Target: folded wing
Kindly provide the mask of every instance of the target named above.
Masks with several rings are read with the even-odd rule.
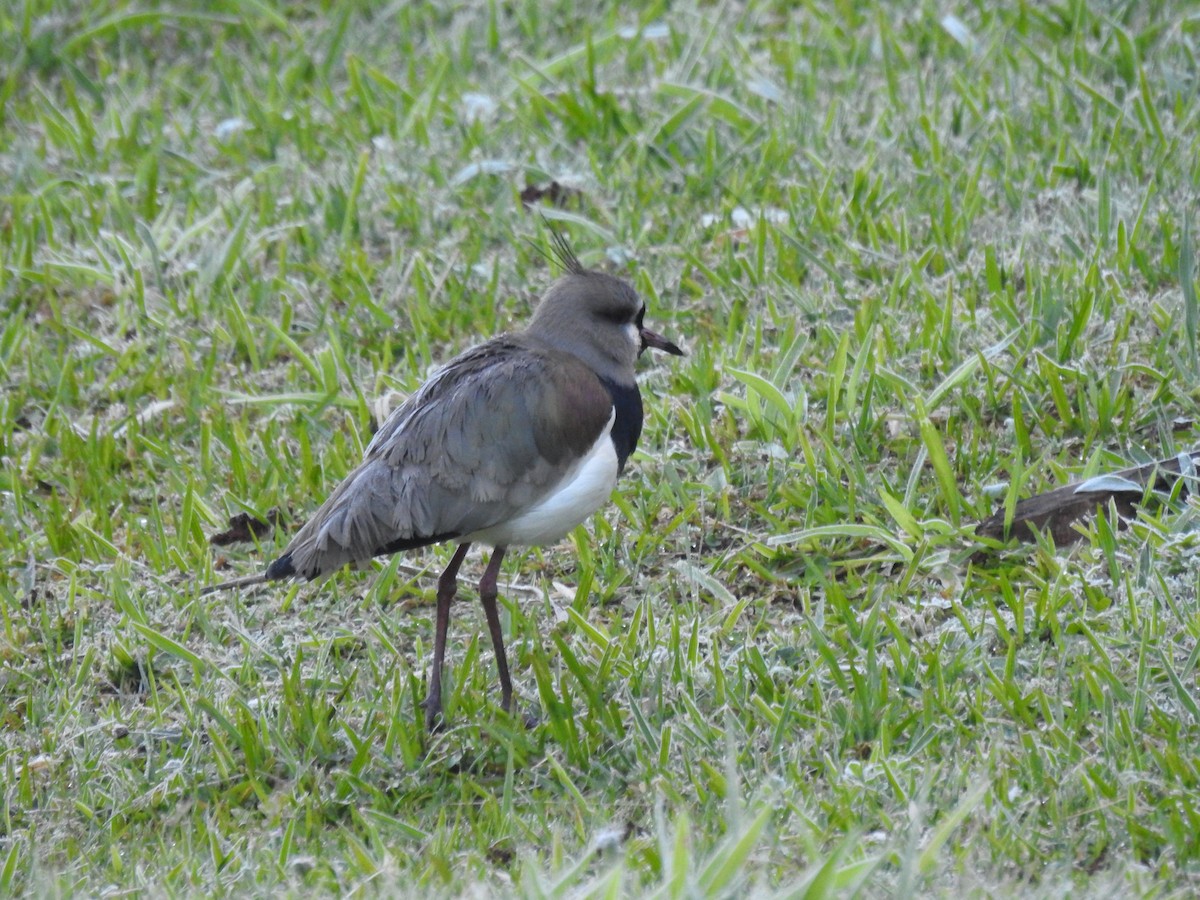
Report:
[[[611,425],[613,403],[609,392],[592,371],[576,358],[518,335],[496,338],[457,357],[392,414],[370,442],[361,464],[344,480],[267,571],[267,578],[300,576],[311,580],[353,562],[460,537],[493,527],[537,503],[555,489]]]

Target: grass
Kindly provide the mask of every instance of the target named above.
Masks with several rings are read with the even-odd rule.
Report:
[[[577,896],[1192,896],[1200,887],[1200,578],[1196,503],[1179,491],[1123,527],[1102,514],[1069,549],[1043,542],[975,558],[972,525],[996,507],[1073,478],[1195,447],[1199,428],[1194,212],[1200,180],[1200,17],[1172,2],[934,6],[827,2],[579,7],[569,3],[437,5],[237,2],[176,7],[28,0],[0,13],[0,298],[0,894],[345,894]],[[553,275],[541,255],[548,231],[519,193],[554,180],[578,192],[544,212],[586,262],[627,276],[650,303],[649,321],[690,353],[642,364],[647,430],[614,502],[569,541],[510,561],[501,594],[519,696],[542,720],[528,731],[501,714],[483,618],[469,590],[454,608],[444,734],[419,729],[441,548],[312,585],[201,597],[202,585],[258,570],[355,462],[385,406],[470,342],[522,323]],[[230,516],[277,513],[286,527],[246,545],[210,547]]]

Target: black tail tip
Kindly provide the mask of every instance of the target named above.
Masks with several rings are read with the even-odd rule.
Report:
[[[265,573],[266,580],[279,580],[294,576],[296,573],[290,552],[285,554],[272,562],[268,567]]]

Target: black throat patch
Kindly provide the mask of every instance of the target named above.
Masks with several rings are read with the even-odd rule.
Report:
[[[640,392],[636,384],[620,385],[607,379],[601,378],[603,384],[609,393],[615,409],[615,419],[610,435],[618,458],[619,470],[623,472],[627,459],[636,447],[643,425],[643,408]]]

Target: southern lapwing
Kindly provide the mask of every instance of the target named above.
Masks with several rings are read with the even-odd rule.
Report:
[[[549,288],[525,331],[501,335],[464,352],[442,368],[388,418],[370,442],[361,464],[344,479],[266,571],[265,579],[320,578],[345,565],[445,541],[459,545],[438,582],[433,664],[425,706],[426,728],[436,728],[442,714],[442,672],[450,613],[460,566],[473,542],[495,547],[478,587],[495,653],[504,711],[511,711],[513,693],[497,609],[497,577],[507,548],[555,543],[605,503],[637,442],[643,426],[643,405],[635,377],[635,363],[648,346],[681,356],[680,347],[644,326],[645,304],[625,280],[584,268],[561,237],[556,235],[555,252],[567,272]]]

